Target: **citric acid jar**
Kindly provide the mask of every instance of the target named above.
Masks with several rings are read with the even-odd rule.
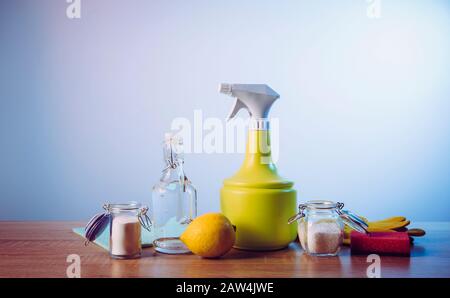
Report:
[[[342,244],[344,235],[344,223],[354,229],[363,232],[367,232],[367,225],[363,220],[347,211],[342,211],[344,203],[320,200],[314,200],[299,205],[299,213],[292,217],[288,223],[298,222],[298,233],[301,246],[307,254],[315,256],[336,256],[338,253]]]

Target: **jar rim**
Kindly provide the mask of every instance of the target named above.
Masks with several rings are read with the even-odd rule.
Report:
[[[116,211],[128,211],[139,210],[142,206],[140,203],[133,201],[126,203],[111,203],[107,204],[107,208],[108,210],[113,212]]]
[[[311,200],[306,202],[306,207],[309,209],[335,209],[338,207],[338,203],[332,201],[326,200]]]

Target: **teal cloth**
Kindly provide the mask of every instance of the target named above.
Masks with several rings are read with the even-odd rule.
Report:
[[[109,229],[110,231],[109,224],[105,229],[97,238],[94,242],[96,244],[105,249],[109,251]],[[151,232],[150,232],[143,228],[142,227],[141,238],[142,247],[148,247],[152,246],[152,244],[155,238],[155,235]],[[83,239],[85,234],[84,227],[78,227],[73,229],[73,232],[83,237]]]

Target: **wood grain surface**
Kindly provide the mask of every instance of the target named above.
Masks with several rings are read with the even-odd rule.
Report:
[[[233,250],[221,259],[203,259],[194,255],[166,255],[154,252],[152,248],[144,249],[143,258],[132,260],[112,260],[105,250],[95,245],[84,246],[84,240],[72,232],[72,228],[83,225],[83,222],[0,222],[0,277],[66,277],[66,271],[69,264],[65,261],[69,254],[78,254],[81,259],[81,277],[365,277],[368,264],[365,256],[351,256],[348,248],[343,248],[339,257],[317,258],[305,255],[297,242],[291,244],[287,249],[270,252],[253,252]],[[427,236],[416,240],[411,257],[394,257],[382,256],[381,261],[381,277],[450,277],[450,222],[441,223],[421,223],[414,226],[427,229]]]

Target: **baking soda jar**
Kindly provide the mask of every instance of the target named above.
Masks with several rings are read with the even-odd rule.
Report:
[[[141,246],[141,224],[145,227],[149,228],[150,224],[149,220],[146,216],[147,211],[147,207],[143,207],[137,203],[129,203],[125,204],[111,204],[104,206],[111,215],[110,222],[110,227],[109,250],[111,258],[122,259],[137,258],[141,256],[142,249]]]
[[[342,244],[344,236],[344,223],[354,229],[362,232],[366,232],[367,226],[365,222],[361,219],[347,211],[342,211],[344,203],[320,200],[314,200],[299,205],[299,213],[290,219],[288,223],[298,222],[298,233],[300,242],[302,247],[307,254],[314,256],[336,256],[338,253]]]

